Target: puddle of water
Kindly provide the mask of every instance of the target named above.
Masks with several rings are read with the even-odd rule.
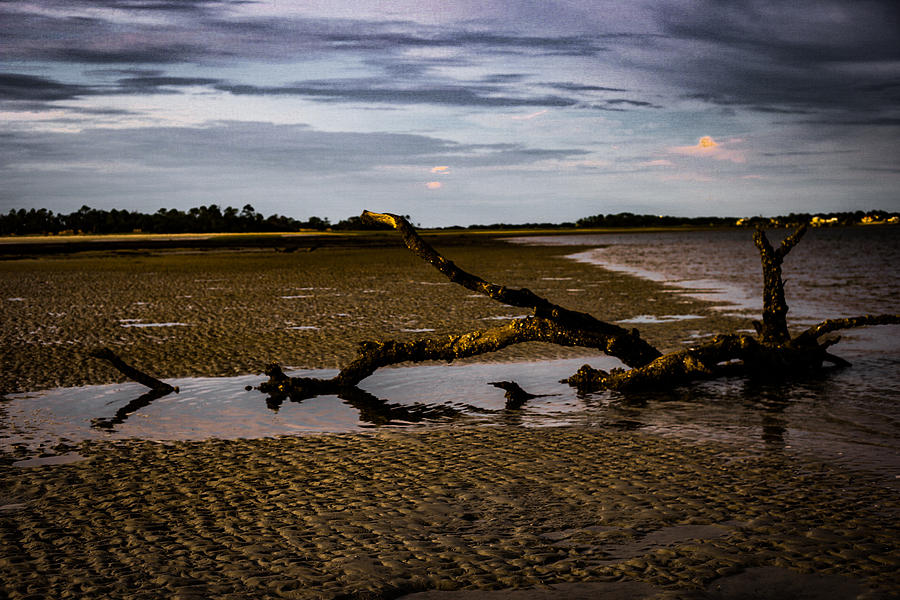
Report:
[[[32,458],[14,462],[12,467],[32,467],[54,465],[63,465],[81,461],[87,458],[75,452],[65,454],[43,457]]]
[[[632,318],[615,321],[618,323],[637,324],[643,324],[666,323],[705,318],[701,315],[683,314],[681,315],[639,315]]]
[[[484,317],[483,316],[482,320],[511,320],[525,318],[531,315],[523,314],[521,315],[505,315]]]

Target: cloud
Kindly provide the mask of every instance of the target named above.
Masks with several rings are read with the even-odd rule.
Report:
[[[425,186],[427,189],[432,190],[440,189],[441,188],[443,184],[440,182],[436,181],[426,182]]]
[[[449,172],[449,167],[447,166],[436,166],[431,168],[431,173],[437,173],[444,174]]]
[[[682,155],[728,161],[736,163],[742,163],[746,160],[743,152],[727,149],[724,145],[717,142],[710,136],[703,136],[698,141],[697,145],[672,147],[668,148],[669,152]]]
[[[658,12],[658,23],[667,36],[646,41],[648,48],[644,65],[661,79],[684,91],[684,97],[728,107],[742,107],[755,112],[790,115],[828,112],[845,116],[865,114],[869,117],[895,116],[900,97],[896,84],[900,79],[900,46],[897,42],[897,32],[900,28],[900,13],[895,2],[884,0],[863,0],[850,5],[840,0],[800,0],[788,3],[771,0],[699,0],[695,2],[665,4]],[[673,70],[667,56],[677,55],[679,68]],[[872,124],[891,125],[882,119]]]
[[[549,109],[542,109],[542,110],[525,115],[518,115],[509,117],[514,120],[530,120],[541,116],[547,113]]]
[[[655,159],[657,160],[646,161],[638,163],[638,166],[645,167],[673,166],[672,162],[666,159]]]
[[[301,82],[295,85],[266,87],[262,86],[219,84],[216,89],[238,95],[283,96],[301,96],[320,101],[401,104],[426,104],[481,107],[507,107],[530,106],[572,107],[579,102],[575,99],[556,96],[520,97],[496,95],[494,90],[460,85],[443,85],[412,88],[404,87],[386,87],[382,82],[345,80]]]
[[[59,100],[69,100],[92,93],[91,88],[84,86],[66,84],[43,77],[13,73],[0,73],[0,100],[52,101]]]
[[[13,132],[0,147],[0,164],[26,171],[36,155],[43,161],[54,161],[64,170],[66,164],[77,162],[129,161],[158,168],[186,171],[193,168],[219,170],[235,168],[253,168],[330,174],[368,171],[384,165],[416,165],[444,173],[450,168],[429,166],[450,163],[466,166],[511,166],[581,155],[583,150],[545,149],[514,144],[463,144],[441,138],[412,134],[336,132],[319,131],[304,125],[278,125],[250,122],[220,122],[194,127],[146,127],[111,129],[86,129],[72,133],[36,132]],[[23,152],[26,146],[40,151]]]

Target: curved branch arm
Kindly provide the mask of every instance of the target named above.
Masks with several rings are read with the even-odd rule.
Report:
[[[717,376],[728,370],[728,366],[721,364],[733,360],[743,360],[751,357],[758,353],[760,347],[758,342],[751,336],[740,334],[719,335],[712,340],[702,345],[673,352],[660,357],[646,365],[626,371],[622,370],[614,370],[610,372],[594,369],[586,365],[571,377],[563,381],[583,392],[589,392],[603,389],[622,390],[642,389],[682,383],[693,380],[706,379]]]
[[[592,331],[599,335],[616,339],[615,356],[631,367],[646,364],[660,356],[660,352],[641,338],[636,330],[628,330],[599,320],[588,314],[570,310],[554,304],[526,289],[509,288],[491,283],[465,271],[443,256],[423,240],[404,217],[392,214],[364,211],[361,216],[362,221],[386,224],[398,230],[406,246],[453,282],[504,304],[533,310],[535,317],[554,321],[564,328]]]
[[[798,343],[805,343],[812,342],[824,335],[839,330],[874,325],[900,324],[900,314],[886,314],[882,315],[866,315],[848,318],[830,319],[821,322],[809,328],[797,336],[794,341]]]
[[[808,229],[808,224],[804,224],[799,227],[782,241],[780,247],[776,251],[782,260],[801,239]]]

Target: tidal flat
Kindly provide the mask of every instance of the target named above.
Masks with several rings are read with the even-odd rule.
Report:
[[[159,377],[220,376],[261,373],[269,362],[297,368],[338,368],[354,357],[359,342],[376,339],[409,339],[485,329],[504,319],[521,316],[527,311],[504,306],[452,284],[403,247],[325,247],[313,252],[237,251],[130,251],[89,253],[0,261],[0,316],[3,332],[1,391],[5,393],[121,381],[121,375],[87,353],[104,345]],[[648,314],[697,314],[717,322],[704,325],[722,329],[748,326],[748,320],[729,319],[714,312],[710,304],[662,293],[659,285],[562,258],[582,248],[516,246],[475,237],[470,242],[437,248],[465,269],[503,285],[528,288],[559,304],[612,321]],[[588,351],[530,344],[478,360],[528,360],[592,355]],[[641,324],[641,331],[651,342],[665,348],[678,347],[686,331],[697,330],[697,323],[667,324],[666,328]]]
[[[410,430],[376,429],[360,433],[201,440],[90,440],[67,446],[62,457],[0,464],[0,592],[11,598],[401,598],[440,599],[483,598],[898,598],[898,502],[896,486],[866,472],[788,452],[782,447],[743,447],[711,441],[684,441],[630,429],[624,420],[616,427],[435,426]],[[338,368],[366,339],[408,339],[480,329],[522,313],[455,287],[401,247],[336,247],[307,252],[127,250],[0,261],[0,316],[3,324],[2,391],[6,393],[119,382],[120,374],[86,354],[100,345],[162,378],[257,374],[270,362],[298,368]],[[462,267],[496,283],[528,288],[558,303],[609,321],[627,322],[645,315],[691,315],[698,318],[639,320],[642,336],[665,351],[711,333],[749,327],[749,317],[725,316],[710,303],[673,293],[656,283],[563,258],[584,248],[513,246],[480,238],[438,248]],[[588,350],[529,344],[476,360],[516,362],[593,356]]]

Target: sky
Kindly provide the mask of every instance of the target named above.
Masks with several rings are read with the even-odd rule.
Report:
[[[626,212],[688,216],[746,216],[873,209],[900,210],[900,7],[895,1],[771,0],[344,0],[0,0],[0,210],[42,208],[68,214],[84,206],[145,211],[206,205],[254,207],[259,213],[338,220],[369,210],[407,214],[423,226],[572,221],[595,214]]]

